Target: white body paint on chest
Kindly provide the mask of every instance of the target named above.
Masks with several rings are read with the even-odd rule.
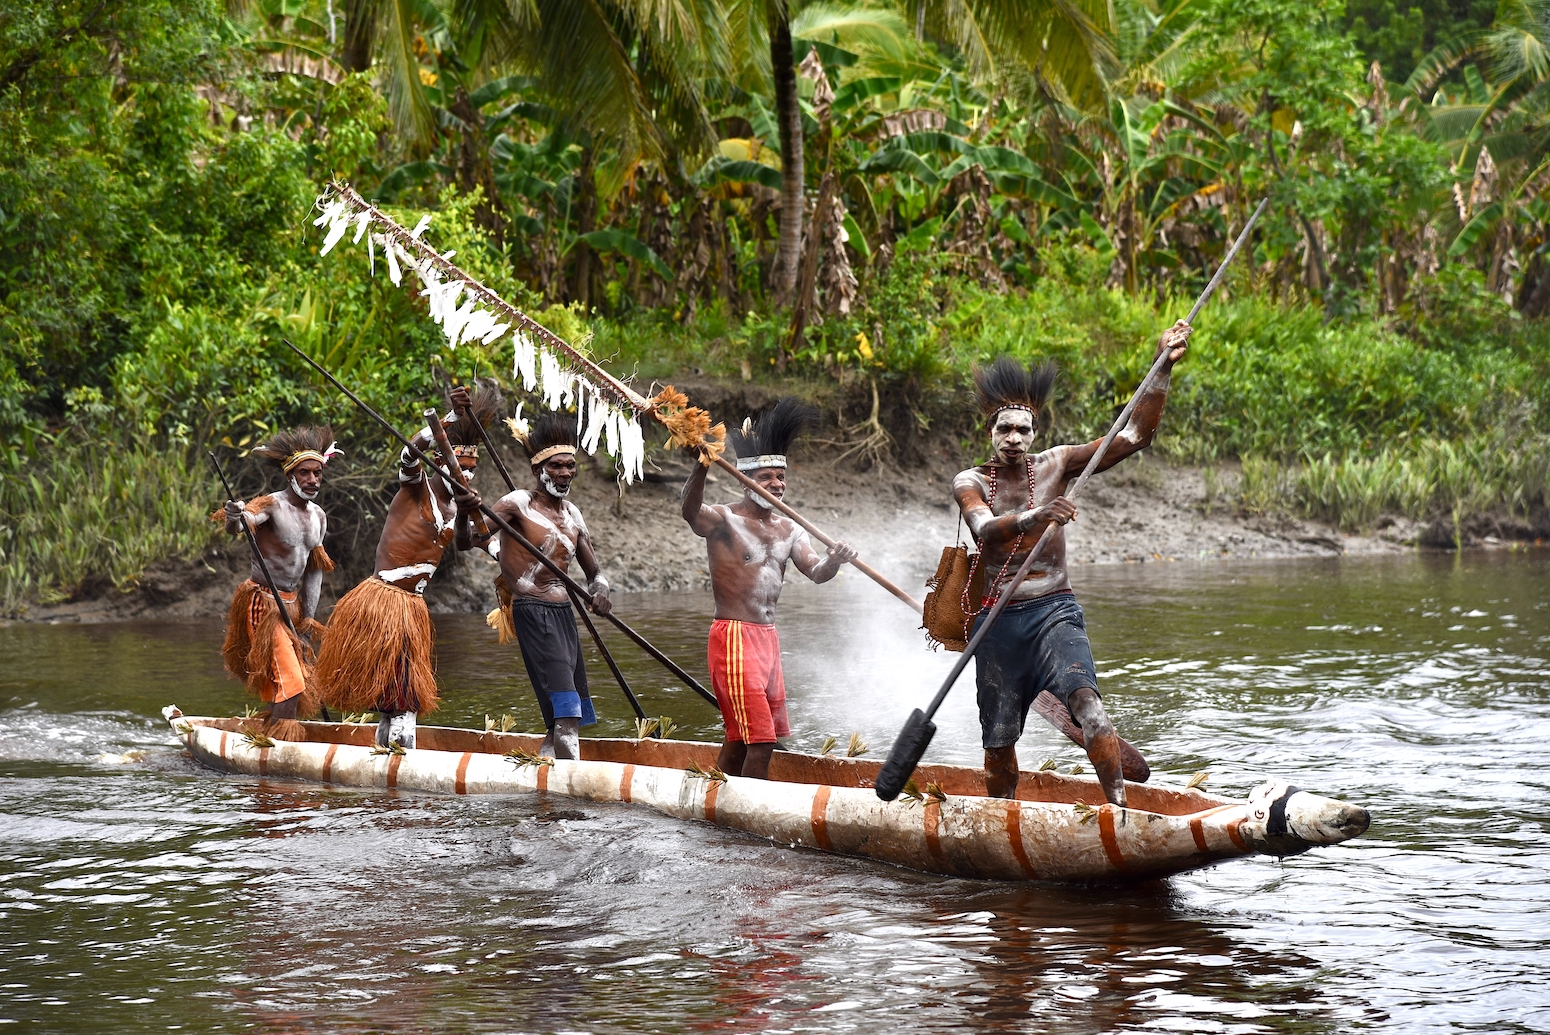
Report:
[[[541,529],[544,537],[534,543],[542,554],[559,563],[558,552],[563,542],[566,564],[559,564],[563,569],[575,551],[579,538],[586,530],[581,513],[575,505],[565,501],[560,501],[560,514],[556,520],[538,510],[533,504],[533,492],[529,490],[515,490],[501,500],[515,506],[524,520]],[[540,561],[533,560],[519,573],[516,586],[510,587],[518,594],[531,595],[535,592],[540,574],[546,570]]]
[[[801,530],[794,526],[786,538],[770,542],[761,537],[753,521],[728,508],[725,512],[727,533],[735,549],[741,552],[748,566],[760,568],[753,591],[757,599],[777,599],[784,581],[785,568]]]

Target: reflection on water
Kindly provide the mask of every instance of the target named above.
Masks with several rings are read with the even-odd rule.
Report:
[[[322,788],[217,776],[190,763],[157,717],[170,700],[191,712],[240,710],[242,695],[219,671],[217,623],[0,628],[0,1018],[45,1030],[594,1031],[948,1031],[1541,1031],[1549,1029],[1546,746],[1550,733],[1550,562],[1516,556],[1220,566],[1154,565],[1081,570],[1078,577],[1108,702],[1123,730],[1164,774],[1211,773],[1210,788],[1239,792],[1270,773],[1371,806],[1373,831],[1355,843],[1282,862],[1258,859],[1126,889],[1002,885],[945,879],[807,852],[623,807],[531,798],[451,799]],[[907,710],[928,698],[952,657],[928,653],[903,608],[848,573],[833,586],[790,586],[781,619],[796,745],[857,732],[881,755]],[[438,620],[446,723],[468,724],[507,711],[528,729],[539,721],[514,651],[498,647],[476,617]],[[666,649],[702,672],[708,598],[682,595],[623,597],[620,610]],[[617,653],[649,712],[671,715],[688,736],[717,737],[715,713],[622,642]],[[978,758],[972,687],[966,680],[944,707],[932,758],[972,762]],[[591,665],[605,733],[624,734],[630,714],[599,663]],[[1025,761],[1078,762],[1076,749],[1039,727],[1019,745]]]

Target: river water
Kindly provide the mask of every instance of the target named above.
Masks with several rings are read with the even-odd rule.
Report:
[[[1280,862],[1257,857],[1162,881],[1112,889],[952,880],[801,850],[624,806],[529,798],[447,798],[305,786],[217,775],[192,764],[158,716],[168,702],[192,714],[240,712],[244,698],[218,666],[218,622],[0,627],[0,1019],[36,1031],[870,1032],[975,1030],[1033,1032],[1550,1031],[1550,749],[1550,557],[1498,554],[1256,564],[1161,564],[1081,569],[1077,578],[1112,715],[1164,780],[1209,771],[1208,789],[1238,794],[1270,775],[1370,806],[1373,829],[1359,841]],[[789,585],[780,617],[796,748],[856,732],[881,756],[908,710],[928,699],[952,657],[927,652],[905,610],[849,572],[829,586]],[[529,730],[539,718],[513,650],[499,647],[477,617],[438,618],[445,724],[476,724],[506,711]],[[621,597],[619,610],[671,652],[703,671],[706,595]],[[714,712],[621,642],[616,651],[650,712],[670,714],[684,735],[719,740]],[[930,759],[975,763],[979,755],[971,683],[945,705]],[[1019,747],[1025,763],[1081,761],[1075,747],[1034,724]],[[629,713],[594,656],[591,665],[604,734],[624,735]]]

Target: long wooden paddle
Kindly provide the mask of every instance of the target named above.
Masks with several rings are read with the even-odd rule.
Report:
[[[592,638],[594,643],[627,699],[638,719],[647,719],[646,714],[600,634],[582,602],[575,594],[567,591],[572,603]],[[499,455],[487,431],[470,409],[461,414],[461,419],[471,421],[509,491],[516,491],[514,481]],[[660,730],[655,730],[653,736],[660,737]]]
[[[454,479],[383,417],[346,387],[327,370],[288,340],[282,338],[283,343],[320,373],[358,407],[399,441],[429,470],[437,471],[452,485],[454,494],[468,495],[469,490]],[[488,505],[481,502],[480,510],[495,527],[509,535],[582,600],[590,605],[593,596]],[[605,617],[622,632],[709,703],[717,705],[715,696],[700,683],[611,611]]]
[[[296,629],[270,573],[267,562],[258,545],[255,532],[248,522],[244,513],[240,523],[253,556],[256,560],[266,583],[272,594],[275,605],[285,626],[299,646],[304,642]],[[235,502],[234,490],[217,458],[212,451],[207,451],[207,456],[223,484],[228,498],[228,502]],[[332,721],[326,706],[320,703],[320,711],[324,721]]]
[[[1014,592],[1031,570],[1035,559],[1049,542],[1058,526],[1052,522],[1045,526],[1044,531],[971,639],[926,711],[915,709],[907,720],[878,776],[875,790],[880,799],[891,801],[898,796],[923,756],[936,730],[931,720],[971,658],[1011,600]],[[1115,421],[1074,484],[1063,496],[1073,502],[1103,459],[1116,436],[1127,424],[1143,392],[1162,369],[1170,349],[1162,349],[1136,391]],[[1267,198],[1261,201],[1184,321],[1190,325],[1220,283],[1226,269],[1241,248],[1268,202]]]

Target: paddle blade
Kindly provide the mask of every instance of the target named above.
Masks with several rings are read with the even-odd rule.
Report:
[[[885,801],[891,801],[897,798],[922,758],[936,731],[936,726],[928,720],[924,712],[917,708],[910,715],[894,744],[888,758],[880,770],[875,789],[879,798]]]

